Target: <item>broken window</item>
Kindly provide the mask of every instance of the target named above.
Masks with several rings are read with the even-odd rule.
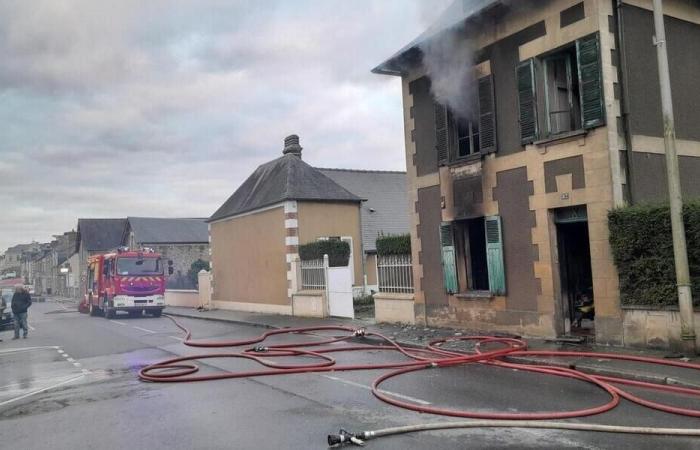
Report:
[[[505,295],[505,276],[502,245],[501,222],[499,216],[489,216],[443,223],[441,227],[442,261],[446,292],[450,293],[474,291],[487,291],[497,295]]]
[[[578,79],[578,67],[575,48],[573,46],[544,59],[545,84],[546,98],[547,127],[549,136],[577,130],[582,128],[581,118],[580,93]]]
[[[599,38],[597,32],[579,39],[563,49],[537,59],[538,63],[532,58],[521,62],[516,69],[520,135],[523,146],[539,139],[582,129],[589,129],[605,124]],[[545,93],[537,92],[543,84]],[[540,115],[544,108],[544,118]],[[546,130],[541,134],[541,128]]]

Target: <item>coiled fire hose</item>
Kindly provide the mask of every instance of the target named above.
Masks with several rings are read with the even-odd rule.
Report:
[[[391,428],[352,434],[343,430],[337,435],[328,435],[329,446],[350,443],[361,445],[367,439],[395,434],[426,430],[455,428],[502,427],[543,428],[645,434],[700,436],[699,429],[684,429],[631,427],[543,421],[581,417],[603,413],[616,407],[622,398],[646,407],[684,416],[700,417],[700,410],[679,407],[645,399],[622,389],[619,385],[627,385],[645,389],[685,395],[700,396],[700,389],[664,385],[615,377],[588,374],[574,368],[568,368],[509,362],[502,359],[508,356],[531,356],[601,358],[677,367],[700,372],[700,365],[690,363],[630,355],[587,352],[545,351],[529,351],[525,342],[519,339],[490,336],[463,336],[434,340],[425,347],[415,348],[404,347],[382,334],[343,326],[324,326],[270,330],[253,339],[226,341],[195,341],[191,339],[191,332],[170,316],[164,315],[186,334],[183,344],[194,347],[215,348],[254,346],[235,353],[206,353],[168,359],[142,368],[138,375],[141,380],[153,382],[188,382],[305,373],[364,370],[393,369],[374,381],[371,392],[382,401],[403,408],[423,413],[484,420],[463,422],[451,422]],[[597,406],[569,411],[522,412],[490,412],[448,409],[416,404],[396,399],[380,390],[381,382],[414,371],[457,366],[469,363],[477,363],[575,379],[597,386],[608,394],[609,402]],[[395,351],[407,357],[408,361],[388,363],[338,365],[330,353],[368,350]],[[238,358],[252,360],[266,368],[249,371],[224,371],[203,375],[195,375],[200,368],[191,361],[212,358]],[[278,335],[298,335],[311,336],[320,340],[280,344],[260,345],[267,339]],[[385,345],[348,345],[340,347],[328,345],[364,337],[374,337],[384,341]],[[304,364],[285,364],[272,362],[277,357],[299,357],[314,358],[315,362]],[[442,348],[445,343],[474,342],[474,350],[470,352]],[[340,336],[327,336],[324,332],[342,332]]]

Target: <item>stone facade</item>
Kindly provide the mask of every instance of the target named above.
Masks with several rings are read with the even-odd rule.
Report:
[[[170,289],[197,289],[188,276],[188,272],[193,262],[199,259],[206,261],[210,260],[209,244],[199,243],[197,244],[163,244],[151,245],[145,244],[146,247],[151,248],[162,256],[164,266],[166,267],[166,274],[168,261],[173,261],[173,274],[167,277],[167,287]]]

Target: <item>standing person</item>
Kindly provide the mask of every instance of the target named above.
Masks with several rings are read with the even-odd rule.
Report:
[[[23,328],[23,337],[27,338],[28,335],[27,312],[32,303],[31,298],[27,290],[21,285],[15,285],[15,292],[12,298],[11,306],[14,317],[14,335],[13,339],[18,339],[20,328]]]

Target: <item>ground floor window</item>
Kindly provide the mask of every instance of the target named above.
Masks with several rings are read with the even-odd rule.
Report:
[[[460,292],[472,291],[489,291],[488,268],[486,248],[485,223],[484,217],[455,221],[455,239],[457,258],[459,289]]]

